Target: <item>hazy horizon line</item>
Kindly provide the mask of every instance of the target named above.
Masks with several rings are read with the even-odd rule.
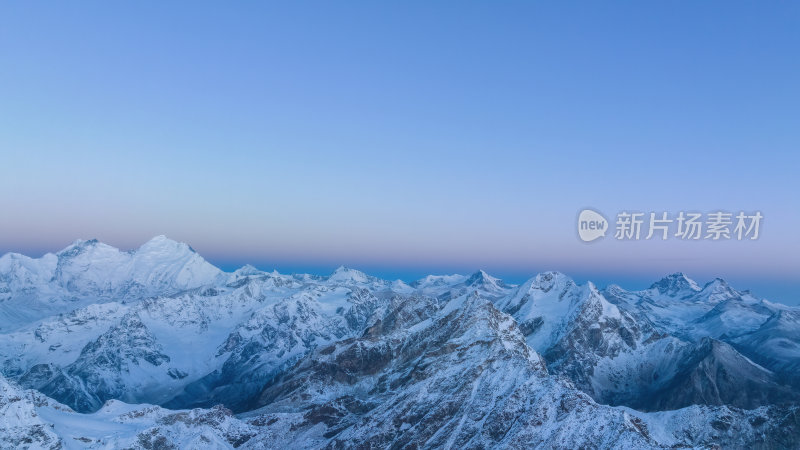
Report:
[[[109,244],[98,238],[83,239],[79,238],[57,250],[48,250],[38,249],[36,253],[43,252],[38,256],[31,256],[31,252],[5,251],[0,254],[0,258],[10,254],[19,254],[34,259],[39,259],[48,254],[57,254],[77,244],[94,241],[113,248],[121,252],[134,252],[155,239],[164,238],[172,242],[184,244],[210,264],[226,273],[232,273],[241,268],[249,266],[266,273],[274,271],[286,275],[299,275],[328,276],[341,267],[350,268],[386,281],[398,280],[410,283],[431,275],[437,276],[452,275],[468,276],[482,271],[509,284],[520,285],[542,273],[553,272],[561,273],[581,285],[591,282],[601,290],[613,285],[619,286],[629,291],[638,291],[650,288],[655,283],[671,275],[681,273],[703,287],[717,278],[725,281],[740,292],[750,292],[753,296],[774,302],[792,306],[800,305],[800,301],[791,299],[791,294],[800,288],[800,283],[785,279],[768,280],[763,277],[749,278],[749,282],[722,274],[695,278],[683,270],[663,272],[659,275],[636,274],[629,271],[588,270],[567,270],[556,268],[533,268],[529,270],[524,268],[479,266],[470,269],[465,266],[455,267],[447,267],[425,264],[409,266],[408,264],[354,264],[343,261],[339,263],[316,261],[309,259],[305,261],[255,260],[244,262],[244,257],[237,258],[208,256],[195,250],[188,242],[172,239],[164,234],[159,234],[137,246],[126,249]]]

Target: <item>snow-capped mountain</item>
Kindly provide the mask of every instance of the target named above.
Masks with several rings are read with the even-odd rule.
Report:
[[[45,448],[168,448],[291,447],[295,448],[400,447],[560,447],[767,446],[790,447],[800,445],[800,385],[796,373],[800,363],[800,310],[756,298],[717,279],[702,286],[682,274],[669,275],[642,292],[577,283],[562,273],[545,272],[516,287],[479,270],[472,275],[431,275],[410,283],[383,280],[343,266],[328,276],[279,274],[246,266],[230,274],[217,270],[189,247],[161,236],[128,253],[95,241],[78,241],[60,252],[35,259],[11,253],[0,258],[0,406],[5,419],[0,425],[0,445]]]
[[[212,285],[225,277],[224,273],[207,262],[186,244],[173,241],[163,236],[157,236],[136,250],[125,252],[94,240],[79,240],[56,254],[47,254],[37,259],[18,254],[10,253],[0,257],[0,331],[9,331],[49,316],[70,312],[80,306],[108,301],[138,300],[146,297],[163,296],[201,286]]]

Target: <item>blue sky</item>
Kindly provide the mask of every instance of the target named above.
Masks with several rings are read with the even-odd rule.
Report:
[[[282,271],[329,271],[341,263],[385,276],[413,277],[430,272],[462,272],[481,268],[516,281],[542,270],[557,269],[581,279],[624,281],[637,288],[669,272],[684,271],[701,282],[719,276],[762,295],[788,303],[800,303],[800,245],[797,204],[800,131],[800,5],[789,2],[443,2],[226,2],[106,2],[56,3],[4,2],[0,7],[0,211],[0,250],[36,254],[58,250],[77,238],[97,238],[122,248],[134,248],[158,233],[187,242],[213,262],[229,268],[246,263]],[[612,216],[618,211],[762,211],[762,238],[753,242],[579,242],[574,231],[576,212],[588,206]]]

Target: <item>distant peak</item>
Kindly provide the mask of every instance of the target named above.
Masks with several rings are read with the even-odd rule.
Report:
[[[674,295],[682,291],[691,291],[698,292],[702,290],[697,283],[681,272],[677,272],[667,276],[650,286],[650,289],[656,289],[661,293],[667,295]]]
[[[331,275],[332,276],[338,275],[355,274],[363,274],[363,272],[359,271],[360,270],[350,268],[343,265],[341,265],[333,271]]]
[[[726,281],[720,278],[716,278],[703,286],[702,291],[710,295],[714,298],[719,298],[720,295],[735,296],[738,294]]]
[[[246,264],[234,272],[235,275],[244,276],[262,274],[260,273],[264,273],[258,269],[250,264]]]
[[[87,240],[81,239],[77,239],[67,248],[76,247],[90,247],[98,244],[99,243],[98,239],[91,239]]]
[[[569,277],[561,272],[557,271],[545,271],[547,272],[542,272],[536,275],[537,280],[538,279],[569,279]]]
[[[84,239],[76,239],[73,243],[57,253],[57,256],[62,257],[73,257],[81,254],[94,247],[100,245],[100,242],[96,239],[82,240]]]
[[[605,292],[606,291],[613,294],[621,294],[627,292],[625,289],[620,286],[616,284],[610,284],[605,288]]]
[[[329,280],[334,281],[345,281],[366,282],[371,278],[364,273],[358,270],[346,267],[342,265],[337,268],[328,278]]]
[[[467,280],[467,284],[472,284],[476,282],[483,281],[491,277],[486,272],[482,270],[479,270],[471,274]]]
[[[451,285],[464,282],[468,278],[463,275],[454,274],[452,275],[428,275],[411,283],[411,287],[431,287]]]
[[[195,254],[195,251],[187,244],[170,239],[164,235],[159,235],[154,237],[142,245],[136,252],[144,252],[157,251],[161,252],[189,251]]]
[[[727,282],[724,279],[717,277],[713,279],[713,280],[706,284],[706,286],[725,286],[725,287],[729,286]]]
[[[534,278],[529,280],[530,288],[539,290],[548,291],[557,285],[567,285],[571,283],[574,283],[573,280],[563,273],[556,271],[548,271],[537,274]]]
[[[470,286],[488,286],[501,287],[504,285],[500,279],[493,277],[483,270],[479,270],[472,274],[464,283]]]
[[[171,239],[164,235],[157,235],[146,242],[143,246],[152,245],[176,245],[180,243]]]

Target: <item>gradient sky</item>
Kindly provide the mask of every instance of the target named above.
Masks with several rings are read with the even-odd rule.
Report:
[[[96,238],[126,250],[160,233],[187,242],[212,262],[230,269],[248,262],[267,270],[328,272],[341,263],[386,277],[413,278],[426,273],[463,272],[481,268],[517,282],[541,270],[557,269],[576,277],[640,288],[669,272],[684,271],[701,283],[719,275],[740,288],[786,303],[800,303],[800,212],[798,205],[800,154],[800,5],[796,2],[422,2],[12,2],[0,2],[0,252],[15,251],[33,255],[59,250],[77,238]],[[762,238],[752,242],[579,242],[574,225],[578,210],[592,206],[610,217],[621,211],[762,211]]]

